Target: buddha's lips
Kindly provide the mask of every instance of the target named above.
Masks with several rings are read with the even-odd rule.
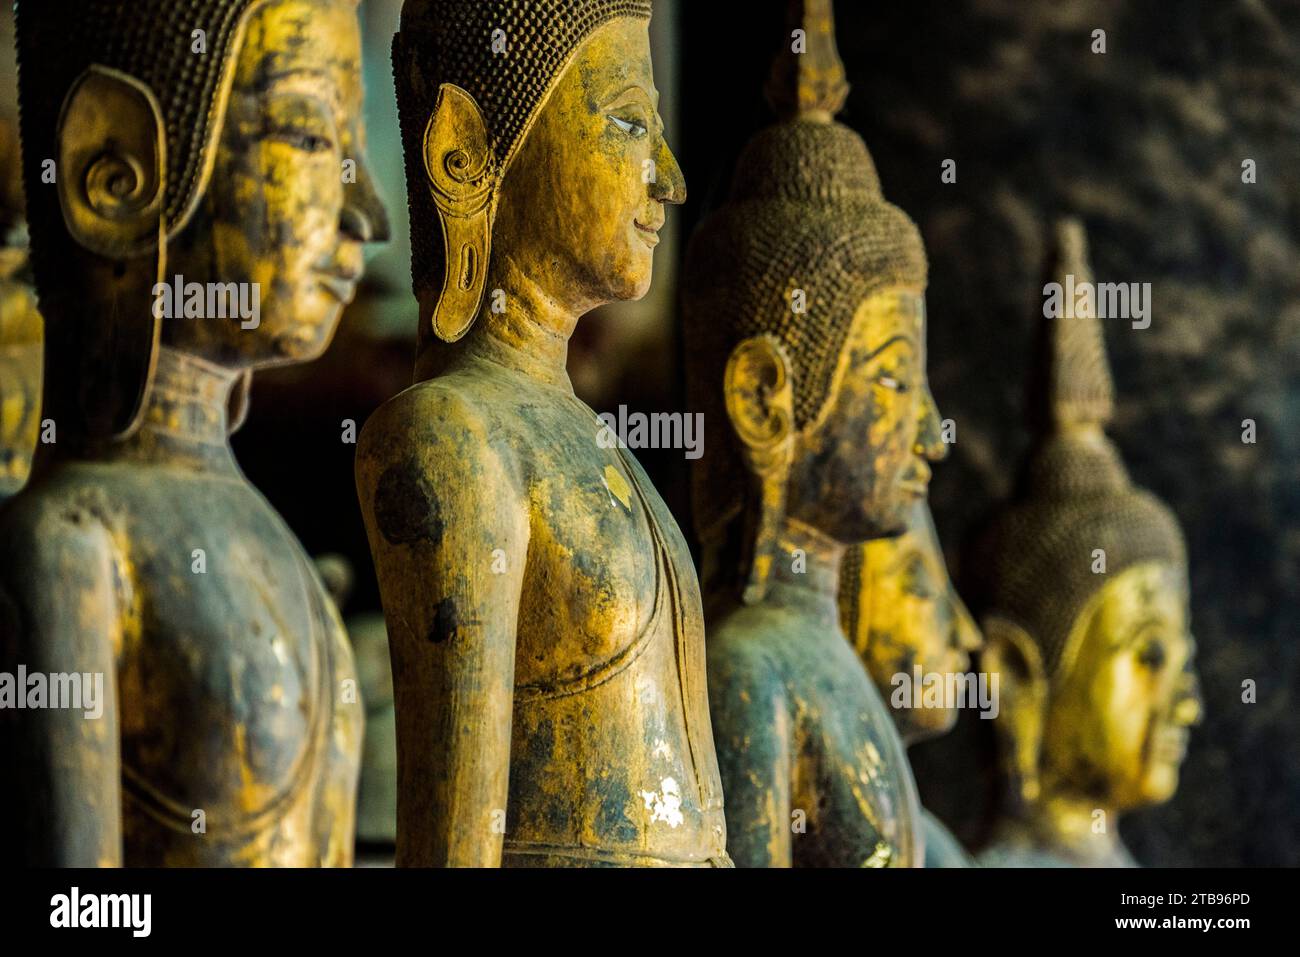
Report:
[[[343,277],[323,274],[320,278],[320,285],[332,296],[344,304],[350,304],[355,297],[356,281],[347,279]]]
[[[1149,750],[1149,760],[1158,764],[1171,764],[1175,765],[1181,763],[1186,753],[1188,735],[1184,729],[1165,727],[1156,730],[1152,735]]]
[[[899,488],[906,493],[920,497],[927,495],[929,482],[932,474],[928,466],[922,461],[899,482]]]
[[[661,240],[657,230],[645,226],[635,220],[634,223],[642,240],[649,248],[653,249],[659,244]]]
[[[345,305],[351,303],[355,297],[356,289],[362,274],[359,268],[340,267],[337,269],[317,270],[320,285],[331,295]]]

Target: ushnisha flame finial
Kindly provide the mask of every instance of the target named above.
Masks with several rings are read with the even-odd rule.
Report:
[[[834,14],[832,0],[790,0],[788,7],[787,32],[781,52],[776,57],[765,91],[769,105],[782,120],[801,119],[828,122],[842,109],[850,89],[836,43]]]
[[[1113,384],[1100,321],[1098,317],[1086,233],[1082,221],[1072,217],[1059,219],[1054,228],[1054,253],[1049,283],[1058,283],[1062,293],[1060,315],[1047,317],[1043,367],[1039,380],[1046,385],[1046,395],[1040,400],[1038,414],[1047,413],[1042,424],[1059,433],[1083,427],[1102,429],[1110,420],[1113,409]]]

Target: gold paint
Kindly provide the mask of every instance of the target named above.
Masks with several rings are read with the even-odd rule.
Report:
[[[616,499],[622,504],[625,509],[631,510],[631,488],[621,474],[613,465],[607,465],[604,472],[604,478],[605,486]]]
[[[0,119],[0,229],[7,232],[0,247],[0,501],[19,490],[27,480],[39,432],[43,327],[31,281],[27,248],[9,240],[18,235],[23,216],[20,187],[15,183],[20,165],[17,131],[5,116]]]
[[[840,598],[841,617],[848,637],[881,693],[888,699],[900,674],[910,682],[917,666],[924,675],[966,674],[971,670],[971,654],[982,647],[982,637],[951,581],[926,500],[917,498],[910,507],[906,531],[898,537],[872,540],[859,545],[848,554],[842,576]],[[957,720],[957,709],[944,707],[890,709],[905,741],[910,744],[947,732]]]
[[[554,76],[512,67],[485,48],[464,75],[444,76],[432,52],[447,44],[473,52],[481,34],[474,26],[507,14],[524,18],[520,56],[533,53],[528,10],[501,0],[443,3],[406,0],[394,55],[414,206],[426,202],[430,218],[413,217],[414,272],[422,338],[415,385],[386,403],[365,425],[358,448],[357,485],[382,594],[392,655],[398,758],[397,860],[400,865],[475,866],[703,866],[727,863],[721,795],[706,699],[703,630],[698,588],[688,549],[669,512],[631,455],[597,443],[602,424],[573,394],[565,369],[567,343],[580,316],[602,303],[642,297],[650,286],[655,238],[668,210],[686,197],[682,175],[663,137],[649,53],[648,2],[572,0],[554,23],[604,23],[581,35],[537,31],[557,44]],[[452,249],[467,244],[475,250],[471,276]],[[490,185],[490,205],[478,211],[478,171]],[[506,111],[484,114],[479,107],[505,101]],[[656,164],[653,182],[642,177],[648,159]],[[512,134],[507,119],[527,114]]]
[[[993,843],[980,860],[1003,865],[1115,866],[1133,863],[1117,832],[1121,813],[1166,801],[1175,793],[1190,726],[1200,718],[1200,702],[1188,616],[1186,556],[1176,518],[1153,495],[1133,487],[1104,429],[1112,408],[1112,388],[1100,323],[1091,312],[1044,322],[1046,368],[1041,371],[1039,434],[1023,494],[1004,508],[974,558],[973,569],[983,577],[984,670],[1000,675],[1000,712],[996,721],[1007,793]],[[1057,227],[1058,255],[1054,278],[1090,279],[1083,226],[1068,220]],[[1098,565],[1097,549],[1105,552],[1105,570]]]
[[[924,498],[932,461],[942,456],[937,413],[925,377],[925,258],[919,235],[905,214],[884,200],[865,146],[857,135],[832,119],[847,93],[828,0],[794,0],[789,24],[808,30],[808,52],[781,54],[767,92],[782,121],[754,138],[741,156],[730,202],[701,226],[688,255],[684,308],[691,401],[709,417],[730,422],[696,465],[694,485],[710,620],[709,659],[710,694],[727,802],[729,852],[741,866],[911,866],[921,863],[920,808],[901,741],[882,699],[840,628],[837,603],[839,567],[846,546],[902,532],[911,503]],[[807,812],[808,833],[787,837],[791,813]]]
[[[970,654],[982,646],[982,636],[950,580],[929,507],[924,498],[916,498],[909,508],[906,531],[898,537],[870,540],[848,551],[842,569],[839,598],[841,620],[850,642],[885,700],[904,742],[909,745],[948,732],[956,721],[959,713],[946,702],[931,706],[894,707],[892,697],[901,679],[911,685],[919,668],[922,678],[970,673]],[[924,813],[926,867],[964,867],[973,864],[969,856],[936,818]]]
[[[159,72],[159,64],[191,62],[189,26],[181,34],[140,0],[116,8],[124,33],[143,45],[104,51],[60,15],[61,0],[19,8],[24,140],[29,185],[48,146],[69,161],[58,168],[65,209],[51,190],[29,192],[33,260],[47,322],[44,411],[58,422],[58,444],[42,448],[31,483],[0,512],[0,605],[19,612],[0,621],[3,637],[33,669],[104,673],[107,703],[101,721],[53,710],[25,714],[19,735],[31,755],[28,791],[43,801],[21,807],[26,862],[64,865],[309,866],[350,864],[362,705],[340,703],[338,687],[355,676],[345,633],[311,561],[281,519],[241,475],[228,444],[255,369],[313,359],[326,347],[362,270],[362,246],[387,230],[363,157],[359,30],[354,0],[279,0],[242,6],[226,40],[210,29],[208,66],[221,78],[211,102],[189,104],[192,116],[213,118],[189,166],[175,169],[161,159],[185,155],[195,129],[159,109],[177,83],[192,97],[200,87],[186,71]],[[186,282],[260,283],[260,324],[244,329],[240,320],[155,318],[153,282],[180,274]],[[106,59],[134,62],[140,74],[90,69],[70,91],[45,90],[42,57],[62,55],[58,76]],[[37,38],[53,29],[67,41],[51,53]],[[343,182],[343,159],[356,160],[356,182]],[[135,182],[111,177],[134,167],[145,174]],[[215,23],[219,0],[199,4]],[[190,172],[192,190],[168,176]],[[204,812],[206,829],[195,830],[195,810]],[[205,568],[195,569],[194,550],[203,549]]]

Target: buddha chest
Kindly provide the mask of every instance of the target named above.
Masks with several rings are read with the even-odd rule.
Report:
[[[701,864],[725,862],[725,824],[705,686],[704,634],[698,584],[686,544],[670,513],[631,454],[600,441],[601,422],[577,400],[547,392],[516,404],[510,419],[546,442],[516,437],[522,483],[530,499],[531,528],[517,634],[509,803],[505,832],[506,864]]]
[[[98,466],[84,510],[112,536],[119,616],[116,653],[123,789],[125,860],[130,864],[246,864],[311,865],[350,854],[353,794],[363,718],[351,655],[343,629],[306,554],[266,501],[242,480],[198,476],[169,469]]]

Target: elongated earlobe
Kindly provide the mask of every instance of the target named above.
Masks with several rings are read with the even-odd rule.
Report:
[[[247,419],[251,403],[251,394],[252,374],[251,370],[245,370],[239,377],[234,386],[229,400],[227,434],[232,435],[242,427]]]
[[[1047,699],[1047,683],[1041,653],[1029,634],[1020,626],[1002,616],[990,615],[983,620],[985,646],[981,656],[982,671],[998,676],[999,716],[995,722],[1011,795],[1023,808],[1032,805],[1041,796],[1040,763]]]
[[[106,67],[92,66],[74,83],[64,103],[58,129],[59,199],[68,234],[86,253],[78,272],[102,300],[109,321],[97,320],[76,332],[86,356],[95,358],[79,378],[79,402],[92,436],[125,436],[136,430],[151,382],[161,326],[152,308],[153,290],[165,270],[166,247],[164,218],[166,145],[162,111],[152,92],[137,79]]]
[[[744,340],[732,352],[725,371],[724,388],[727,413],[752,476],[760,503],[758,518],[751,527],[746,553],[748,565],[743,601],[750,605],[762,600],[765,595],[782,523],[785,515],[786,494],[794,440],[791,365],[783,347],[775,337],[767,334]]]
[[[483,116],[472,96],[454,84],[441,85],[438,102],[426,130],[424,142],[424,165],[430,188],[440,214],[444,244],[445,279],[442,291],[431,320],[437,337],[445,341],[455,341],[464,336],[476,318],[483,299],[490,253],[497,179]]]
[[[134,258],[158,249],[164,197],[165,139],[161,110],[151,91],[136,79],[106,67],[92,66],[75,82],[66,99],[59,124],[58,190],[62,211],[70,234],[81,246],[107,259]]]

